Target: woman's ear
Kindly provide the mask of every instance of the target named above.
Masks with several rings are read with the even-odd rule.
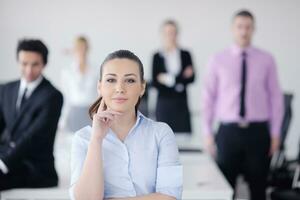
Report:
[[[101,81],[98,81],[97,85],[97,89],[98,97],[101,97]]]
[[[145,80],[142,84],[142,90],[140,96],[141,98],[144,94],[146,89],[146,82]]]

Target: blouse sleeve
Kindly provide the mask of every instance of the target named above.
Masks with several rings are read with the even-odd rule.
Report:
[[[74,188],[75,184],[78,180],[80,176],[84,163],[85,158],[87,153],[87,141],[85,141],[76,133],[74,137],[72,142],[71,157],[71,176],[70,187],[69,192],[71,200],[75,200],[74,193]]]
[[[183,171],[182,166],[179,161],[179,155],[174,133],[168,125],[164,124],[164,128],[160,130],[162,130],[161,138],[159,144],[159,148],[158,165],[156,181],[156,192],[171,196],[177,199],[181,199],[183,184]]]

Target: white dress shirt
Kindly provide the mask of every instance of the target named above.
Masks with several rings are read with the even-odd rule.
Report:
[[[144,116],[138,111],[137,121],[134,126],[130,131],[124,141],[121,141],[111,129],[104,139],[102,147],[104,180],[104,198],[116,198],[141,196],[156,192],[171,196],[177,199],[181,199],[183,183],[183,171],[182,166],[179,161],[179,156],[178,149],[173,131],[166,123],[156,122]],[[70,191],[71,199],[74,200],[74,185],[78,180],[81,174],[84,163],[86,157],[92,130],[91,126],[87,126],[76,133],[73,139],[71,154],[71,186]]]
[[[41,82],[43,80],[43,76],[41,74],[37,79],[31,82],[27,82],[24,78],[21,78],[20,82],[20,86],[19,89],[17,103],[16,102],[17,111],[20,107],[21,101],[25,91],[26,88],[27,90],[27,91],[25,95],[26,99],[30,97],[33,92]]]
[[[61,78],[62,92],[64,96],[64,103],[60,121],[60,127],[65,128],[68,130],[73,130],[72,125],[69,124],[70,117],[69,115],[73,108],[86,108],[88,111],[88,107],[96,100],[97,96],[97,87],[98,77],[100,72],[96,70],[89,64],[88,64],[85,72],[83,73],[80,72],[80,68],[78,63],[74,62],[68,67],[62,69]],[[84,121],[88,120],[88,115],[84,116],[82,115]],[[76,117],[79,120],[81,120],[80,116]]]
[[[7,167],[1,159],[0,160],[0,170],[4,173],[2,174],[7,174],[8,172],[8,168]]]
[[[96,100],[97,92],[97,78],[99,75],[97,74],[101,73],[97,71],[90,65],[88,65],[85,72],[82,74],[80,71],[79,66],[77,63],[73,63],[70,67],[64,68],[62,71],[62,80],[63,92],[65,101],[65,105],[72,106],[76,106],[83,107],[90,106],[91,103]]]
[[[162,56],[163,54],[166,69],[167,73],[164,76],[164,84],[169,87],[173,87],[175,84],[176,80],[176,76],[180,73],[181,65],[180,50],[176,48],[176,49],[173,50],[169,52],[165,51],[162,51]]]
[[[164,54],[166,68],[168,73],[174,76],[177,76],[179,74],[181,67],[180,50],[176,48],[176,49],[173,50],[169,52],[165,51],[164,50],[163,56]]]
[[[27,93],[26,91],[25,97],[28,98],[32,95],[33,92],[42,81],[43,80],[43,76],[41,74],[37,79],[31,82],[27,82],[24,78],[21,78],[20,83],[18,94],[18,96],[16,106],[17,110],[19,110],[22,98],[24,94],[26,87],[27,89]],[[0,158],[0,170],[5,174],[6,174],[10,171],[9,170],[3,161]]]

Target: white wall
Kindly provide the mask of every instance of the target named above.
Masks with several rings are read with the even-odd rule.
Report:
[[[97,67],[106,55],[111,51],[122,48],[132,50],[141,58],[145,65],[147,78],[149,78],[152,52],[160,46],[159,29],[161,22],[167,18],[173,18],[177,20],[180,26],[180,39],[182,46],[191,50],[197,71],[197,81],[190,89],[190,106],[194,114],[194,129],[197,135],[200,131],[200,118],[199,103],[205,64],[211,54],[231,44],[230,21],[234,12],[242,8],[250,9],[255,14],[257,21],[257,29],[253,43],[273,53],[277,61],[282,89],[295,93],[294,110],[294,117],[288,139],[288,154],[292,156],[296,155],[300,132],[300,100],[296,97],[300,92],[300,81],[298,77],[298,73],[300,42],[300,1],[296,0],[267,0],[263,1],[259,0],[248,1],[244,0],[229,0],[225,1],[213,0],[188,0],[182,1],[168,0],[160,1],[156,0],[148,1],[135,0],[125,1],[112,0],[108,1],[70,1],[54,0],[50,1],[40,0],[28,0],[24,1],[12,0],[0,0],[0,82],[17,78],[19,74],[15,59],[15,50],[18,39],[25,37],[37,37],[43,39],[50,49],[50,56],[46,74],[56,86],[60,87],[60,80],[58,75],[61,69],[69,64],[71,59],[62,54],[64,48],[71,47],[74,37],[82,33],[88,36],[92,45],[90,57]]]

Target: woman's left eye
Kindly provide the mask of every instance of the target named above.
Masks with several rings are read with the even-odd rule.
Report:
[[[136,81],[133,79],[128,79],[127,82],[130,83],[134,83]]]

